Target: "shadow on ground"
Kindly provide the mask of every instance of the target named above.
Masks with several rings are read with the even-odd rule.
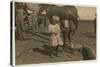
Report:
[[[52,50],[51,46],[43,45],[42,48],[33,48],[33,51],[39,53],[43,55],[50,56],[51,56],[51,50]]]

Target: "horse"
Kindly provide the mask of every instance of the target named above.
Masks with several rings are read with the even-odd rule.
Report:
[[[67,18],[69,20],[70,26],[69,26],[70,27],[69,30],[67,31],[69,33],[67,34],[68,37],[67,37],[69,41],[69,43],[72,43],[72,40],[73,40],[73,36],[75,36],[76,31],[78,29],[78,12],[75,6],[69,6],[69,5],[66,5],[66,6],[61,6],[60,8],[59,6],[56,5],[49,5],[49,4],[45,4],[45,5],[42,4],[41,6],[41,11],[45,10],[47,14],[46,15],[50,22],[51,21],[53,15],[59,16],[60,19],[60,26],[63,27],[64,20]],[[40,21],[40,19],[39,20]],[[73,23],[71,24],[71,23]],[[64,38],[64,36],[63,37]],[[64,40],[64,41],[66,41]],[[46,7],[47,6],[47,7]],[[39,23],[40,24],[40,23]],[[73,24],[73,25],[72,25]],[[64,35],[64,34],[63,34]]]

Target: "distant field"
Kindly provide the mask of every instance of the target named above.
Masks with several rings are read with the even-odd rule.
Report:
[[[94,22],[94,20],[85,20],[84,20],[81,19],[77,21],[81,22]]]
[[[79,20],[78,29],[79,34],[80,33],[83,32],[86,33],[84,32],[89,32],[93,33],[94,31],[94,24],[93,20]]]

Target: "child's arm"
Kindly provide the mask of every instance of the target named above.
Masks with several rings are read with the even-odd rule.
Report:
[[[59,25],[57,25],[56,29],[57,27],[57,32],[61,32],[61,29]]]

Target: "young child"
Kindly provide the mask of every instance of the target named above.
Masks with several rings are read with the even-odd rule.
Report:
[[[58,47],[59,45],[63,46],[63,41],[61,37],[61,31],[60,27],[58,23],[59,21],[59,17],[54,15],[53,17],[52,15],[52,20],[48,27],[49,28],[50,38],[50,44],[52,45],[53,49],[52,53],[54,50],[56,52],[56,56],[58,56]]]

